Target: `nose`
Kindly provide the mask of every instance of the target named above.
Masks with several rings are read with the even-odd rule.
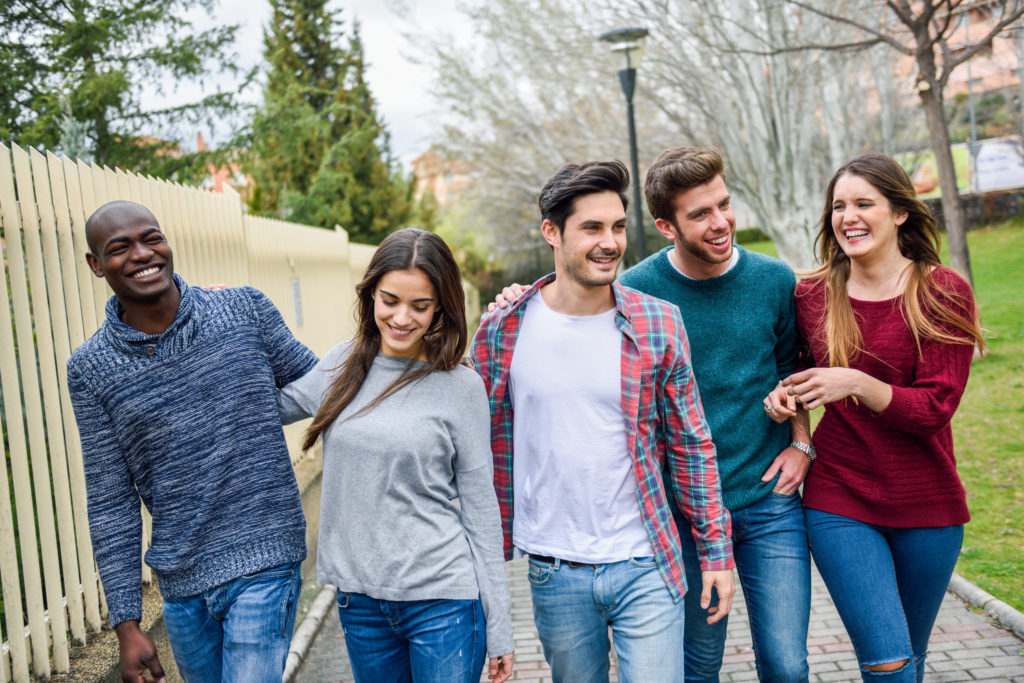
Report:
[[[715,207],[712,212],[712,224],[715,229],[728,228],[730,224],[729,218],[721,208]]]
[[[606,251],[618,251],[618,244],[616,240],[616,236],[614,231],[610,229],[602,231],[599,246]]]
[[[133,242],[130,248],[130,254],[131,259],[145,261],[152,257],[153,253],[153,249],[144,242],[141,241]]]
[[[409,309],[405,306],[399,306],[395,311],[393,315],[393,320],[396,325],[401,326],[410,322],[411,318]]]

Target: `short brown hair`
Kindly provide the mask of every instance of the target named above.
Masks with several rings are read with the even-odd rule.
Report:
[[[647,171],[645,183],[645,195],[649,211],[654,218],[667,220],[675,224],[675,214],[674,201],[677,195],[691,188],[708,183],[719,175],[724,175],[724,163],[721,153],[714,147],[705,148],[697,147],[678,147],[668,149],[660,154]]]

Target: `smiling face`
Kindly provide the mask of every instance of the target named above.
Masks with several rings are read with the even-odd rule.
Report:
[[[831,220],[833,233],[840,247],[851,260],[886,258],[899,254],[898,233],[899,226],[907,219],[907,212],[894,212],[889,202],[874,186],[861,176],[848,173],[839,177],[834,186],[831,208]]]
[[[381,336],[381,353],[390,356],[426,360],[422,338],[430,327],[438,307],[437,295],[434,287],[425,273],[418,269],[389,271],[381,277],[373,294],[374,319]]]
[[[733,255],[733,239],[736,227],[729,193],[722,175],[718,175],[708,182],[692,187],[676,196],[674,203],[675,209],[675,220],[656,219],[656,226],[663,235],[673,240],[679,267],[690,277],[701,279],[713,277],[724,273]]]
[[[617,268],[622,258],[626,245],[626,215],[622,200],[616,192],[608,191],[579,196],[575,201],[572,213],[566,218],[564,230],[560,231],[550,220],[545,220],[541,227],[545,238],[555,249],[556,278],[568,278],[585,287],[606,287],[615,280]]]
[[[87,238],[91,251],[85,256],[94,274],[104,277],[122,304],[156,302],[165,297],[177,297],[177,289],[173,279],[173,253],[155,217],[144,207],[127,202],[118,202],[101,208],[87,223]]]

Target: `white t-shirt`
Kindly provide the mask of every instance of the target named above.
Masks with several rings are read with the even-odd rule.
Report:
[[[539,293],[528,302],[512,359],[509,384],[514,412],[514,507],[513,544],[523,552],[588,563],[608,563],[654,554],[637,503],[637,486],[622,413],[621,358],[622,333],[615,325],[616,309],[592,316],[568,316],[549,309]]]

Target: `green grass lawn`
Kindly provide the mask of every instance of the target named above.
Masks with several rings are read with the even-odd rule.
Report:
[[[1024,610],[1024,438],[1024,219],[967,233],[981,322],[989,332],[990,352],[974,362],[969,383],[952,425],[960,474],[966,488],[973,521],[968,524],[958,569],[965,577],[1017,609]]]
[[[960,474],[967,492],[972,519],[967,528],[957,570],[975,584],[1024,612],[1024,435],[1024,218],[968,233],[968,241],[982,324],[989,332],[990,352],[983,358],[975,360],[966,392],[952,424]],[[751,250],[775,255],[775,247],[770,241],[743,245]],[[943,261],[948,264],[948,256],[944,248]]]

